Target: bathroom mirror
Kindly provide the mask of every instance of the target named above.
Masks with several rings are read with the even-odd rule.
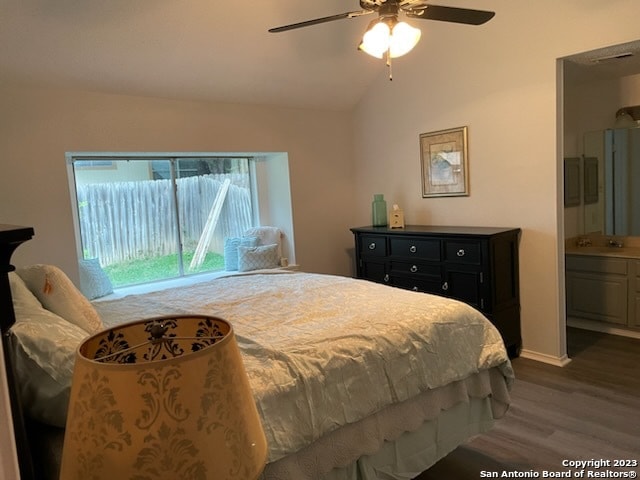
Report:
[[[585,133],[584,138],[583,174],[584,210],[584,233],[602,233],[606,235],[640,236],[640,128],[617,128]]]

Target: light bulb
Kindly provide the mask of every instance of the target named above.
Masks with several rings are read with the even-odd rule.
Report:
[[[381,58],[388,49],[390,40],[390,30],[386,23],[378,22],[364,34],[363,39],[358,48],[364,52],[377,58]]]
[[[390,57],[395,58],[406,54],[416,45],[421,36],[421,31],[417,28],[411,26],[405,22],[394,23],[390,21],[377,20],[371,24],[364,36],[358,48],[368,54],[381,59],[385,53],[389,52]],[[391,29],[388,24],[392,25]]]
[[[405,22],[399,22],[393,28],[390,40],[390,56],[393,58],[402,56],[411,51],[418,42],[421,36],[421,31],[417,28],[411,26]]]

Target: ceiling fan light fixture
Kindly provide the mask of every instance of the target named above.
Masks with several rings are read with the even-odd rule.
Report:
[[[370,24],[358,48],[368,54],[378,58],[382,58],[384,54],[388,52],[391,58],[399,57],[411,51],[418,42],[421,36],[421,31],[405,22],[398,22],[396,18],[385,18],[381,17]]]
[[[384,21],[375,20],[369,27],[365,33],[361,42],[358,48],[368,54],[377,58],[381,59],[388,49],[391,35],[391,31],[388,25]]]
[[[421,35],[421,30],[412,26],[405,22],[399,22],[394,26],[391,37],[390,46],[390,54],[393,59],[404,55],[413,49],[420,39]]]

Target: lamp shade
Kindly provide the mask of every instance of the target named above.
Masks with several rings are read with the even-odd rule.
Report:
[[[392,58],[400,57],[412,50],[418,42],[421,36],[421,32],[420,29],[413,27],[405,22],[399,22],[393,27],[390,45],[390,54]]]
[[[389,27],[385,22],[376,21],[365,33],[359,48],[361,50],[368,54],[377,58],[381,58],[388,51],[391,32]]]
[[[358,48],[368,54],[381,59],[387,51],[392,59],[404,55],[413,49],[418,42],[421,36],[421,31],[405,22],[398,22],[394,16],[390,18],[382,18],[371,22]]]
[[[636,122],[629,112],[622,109],[617,112],[616,117],[615,124],[615,128],[634,128],[638,126],[638,122]]]
[[[181,317],[163,317],[120,325],[89,337],[78,348],[72,383],[61,466],[60,480],[206,480],[256,480],[265,465],[267,452],[266,440],[232,327],[227,321],[215,317],[192,315]]]

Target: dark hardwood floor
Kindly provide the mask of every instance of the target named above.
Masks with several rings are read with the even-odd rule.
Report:
[[[571,328],[568,331],[568,348],[571,361],[566,367],[557,367],[522,358],[512,360],[517,379],[511,392],[512,403],[505,417],[497,421],[493,429],[487,433],[476,437],[447,456],[414,480],[434,480],[438,479],[469,480],[481,478],[481,472],[496,472],[500,476],[504,471],[541,472],[545,471],[562,472],[572,470],[562,465],[562,460],[625,459],[640,463],[640,340]],[[619,468],[612,465],[604,470],[640,472],[640,468]],[[588,467],[585,476],[597,469]]]

